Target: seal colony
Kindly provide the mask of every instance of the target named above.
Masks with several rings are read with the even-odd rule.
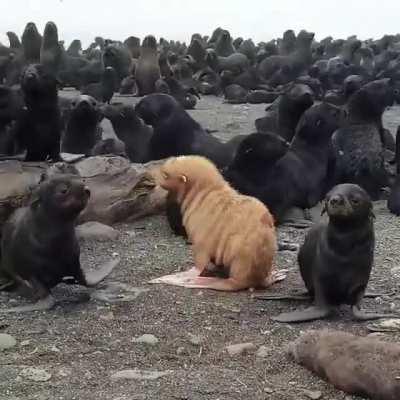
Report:
[[[388,197],[388,211],[399,216],[400,134],[395,140],[381,120],[387,108],[400,101],[400,36],[387,35],[380,39],[361,41],[354,37],[343,40],[327,38],[317,42],[313,32],[288,30],[277,40],[255,44],[251,39],[235,38],[226,29],[218,28],[210,37],[194,34],[189,45],[148,35],[142,40],[132,35],[123,42],[99,37],[84,51],[78,38],[65,50],[55,23],[48,22],[41,37],[34,23],[29,22],[20,40],[14,32],[8,32],[9,46],[0,45],[0,160],[18,160],[53,163],[68,159],[68,154],[90,157],[99,154],[118,155],[138,164],[161,160],[155,173],[158,186],[166,191],[166,221],[177,235],[184,236],[193,248],[194,268],[154,279],[151,283],[166,283],[193,289],[211,289],[219,291],[270,290],[272,285],[286,279],[277,254],[280,249],[298,250],[290,243],[277,242],[277,230],[282,226],[309,228],[297,254],[300,277],[307,291],[306,295],[285,295],[282,282],[273,292],[253,295],[258,300],[312,300],[313,306],[299,310],[285,310],[280,315],[262,314],[276,323],[294,323],[333,318],[339,305],[350,305],[353,318],[359,322],[399,316],[395,308],[391,313],[364,311],[361,307],[373,271],[375,250],[374,201]],[[0,290],[14,291],[32,301],[31,305],[0,309],[2,314],[49,310],[57,303],[51,292],[60,283],[96,286],[111,274],[119,261],[106,262],[95,272],[83,269],[80,259],[80,247],[75,228],[91,194],[77,175],[62,173],[44,177],[32,195],[28,206],[16,210],[1,228]],[[385,346],[342,333],[323,332],[306,335],[293,345],[291,352],[295,360],[349,393],[364,394],[377,399],[398,400],[399,388],[391,374],[380,387],[358,384],[358,375],[349,370],[345,380],[340,372],[342,365],[359,360],[370,350],[372,358],[390,366],[397,365],[398,348],[389,356]],[[254,129],[223,142],[186,110],[195,108],[201,96],[220,96],[227,104],[266,103],[265,114],[254,120]],[[319,350],[330,351],[336,348],[339,339],[349,348],[346,359],[318,358]],[[134,105],[115,101],[118,94],[144,97]],[[365,360],[365,372],[371,376],[380,373],[378,366]],[[307,216],[322,204],[322,220],[315,222]],[[59,89],[73,87],[81,93],[70,97]],[[300,211],[303,217],[289,219],[292,211]]]

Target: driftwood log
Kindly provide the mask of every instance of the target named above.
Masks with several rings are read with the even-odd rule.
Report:
[[[160,212],[165,207],[166,192],[155,185],[155,174],[162,161],[153,162],[146,164],[132,164],[127,160],[121,157],[96,156],[83,159],[75,162],[50,164],[46,163],[30,163],[13,160],[0,162],[0,228],[14,210],[29,204],[32,193],[39,183],[43,174],[50,174],[74,171],[81,176],[91,191],[91,197],[87,207],[80,216],[79,222],[96,221],[109,225],[138,219],[144,216]]]

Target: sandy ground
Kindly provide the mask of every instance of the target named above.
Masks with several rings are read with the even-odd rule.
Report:
[[[82,263],[89,268],[118,253],[122,260],[120,265],[97,291],[97,299],[105,287],[121,287],[120,301],[115,303],[94,299],[82,301],[87,294],[86,289],[59,286],[54,293],[59,303],[52,311],[10,316],[0,316],[0,332],[14,336],[18,343],[15,347],[0,354],[0,400],[7,400],[148,400],[225,400],[245,399],[300,400],[309,398],[303,390],[320,392],[324,400],[352,399],[293,363],[286,355],[285,346],[305,329],[330,327],[363,335],[368,334],[367,323],[354,323],[348,308],[344,307],[338,316],[327,321],[292,325],[271,322],[270,316],[302,305],[294,302],[265,302],[255,300],[250,292],[232,294],[148,284],[148,280],[192,266],[191,250],[183,240],[172,235],[163,215],[148,218],[129,225],[123,224],[116,227],[120,233],[119,239],[111,242],[82,242]],[[365,308],[383,312],[400,306],[398,282],[400,277],[400,241],[399,220],[388,213],[385,203],[375,204],[377,238],[376,263],[370,283],[370,289],[390,294],[377,299],[365,299]],[[204,98],[191,114],[207,128],[220,130],[217,135],[225,140],[237,134],[254,132],[254,118],[263,115],[264,105],[255,106],[223,104],[220,99]],[[295,252],[279,252],[276,262],[278,268],[289,268],[288,278],[274,287],[273,292],[284,292],[303,287],[297,268]],[[165,376],[152,380],[112,380],[111,375],[126,369],[165,372]],[[256,349],[240,356],[229,356],[225,349],[227,345],[252,342]],[[279,232],[279,236],[301,244],[305,231],[283,227]],[[385,124],[394,132],[400,119],[400,108],[393,108],[385,114]],[[34,382],[23,374],[29,366],[48,372],[45,382]],[[159,339],[154,346],[137,343],[132,340],[144,334],[153,334]],[[0,293],[0,308],[16,304],[16,300]],[[400,333],[387,333],[384,340],[400,340]],[[260,346],[266,346],[265,358],[255,354]]]

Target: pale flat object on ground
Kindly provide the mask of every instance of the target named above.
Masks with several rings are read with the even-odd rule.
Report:
[[[166,284],[183,287],[192,288],[199,288],[194,284],[194,280],[199,277],[199,271],[195,268],[188,269],[190,270],[167,275],[149,281],[149,283],[154,284]],[[273,270],[271,274],[267,279],[268,284],[272,285],[273,284],[283,280],[286,278],[286,270]],[[207,279],[206,277],[202,279]]]

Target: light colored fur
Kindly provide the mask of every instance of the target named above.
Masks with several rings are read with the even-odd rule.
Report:
[[[203,157],[197,156],[182,156],[167,160],[160,170],[160,186],[176,195],[177,200],[181,207],[183,222],[189,238],[192,243],[196,268],[200,271],[205,270],[210,262],[227,270],[229,275],[228,279],[201,277],[195,279],[192,287],[200,287],[230,291],[251,288],[262,288],[271,285],[272,264],[277,251],[277,244],[273,218],[265,205],[253,197],[241,195],[229,186],[212,162]]]

